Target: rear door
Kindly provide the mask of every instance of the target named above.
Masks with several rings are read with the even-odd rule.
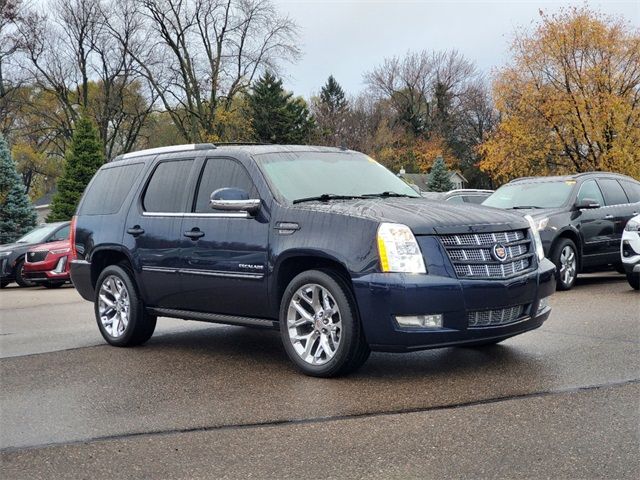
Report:
[[[618,257],[622,234],[627,222],[633,215],[633,207],[620,183],[615,178],[598,178],[598,183],[603,193],[607,207],[606,208],[606,214],[605,218],[613,221],[612,233],[610,237],[610,246],[611,251],[615,252],[615,260],[619,260]]]
[[[136,201],[132,203],[125,225],[123,243],[132,253],[135,268],[138,273],[138,280],[143,292],[147,305],[156,307],[181,308],[181,283],[179,279],[180,249],[183,238],[181,230],[182,218],[187,209],[189,199],[187,186],[191,177],[194,164],[194,158],[179,158],[168,160],[162,160],[156,164],[146,182],[142,185]]]
[[[244,165],[237,159],[225,157],[210,157],[203,161],[190,213],[183,218],[182,233],[199,232],[200,238],[186,238],[182,254],[183,301],[186,309],[204,312],[263,318],[268,310],[266,277],[267,273],[267,250],[269,230],[269,221],[264,202],[260,209],[254,217],[238,212],[215,211],[209,207],[210,193],[220,188],[232,187],[244,189],[251,198],[260,198],[256,187]]]

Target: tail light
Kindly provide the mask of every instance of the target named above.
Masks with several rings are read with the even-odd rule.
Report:
[[[76,229],[77,217],[73,216],[71,221],[70,228],[70,237],[69,237],[71,252],[71,259],[73,259],[77,258],[77,253],[75,241],[76,239]]]

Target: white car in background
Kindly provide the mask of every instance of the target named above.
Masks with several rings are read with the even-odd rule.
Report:
[[[624,230],[621,245],[621,257],[629,284],[636,290],[640,290],[640,214],[629,220]]]

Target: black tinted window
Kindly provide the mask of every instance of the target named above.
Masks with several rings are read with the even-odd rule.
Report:
[[[630,202],[633,203],[640,202],[640,184],[625,180],[624,179],[621,183],[628,197]]]
[[[69,239],[70,230],[70,226],[68,225],[60,229],[51,237],[51,241],[65,240]]]
[[[594,180],[589,180],[584,183],[581,186],[577,196],[577,203],[582,203],[585,199],[589,199],[594,200],[601,205],[601,206],[605,204],[601,191],[597,184]]]
[[[243,189],[248,193],[250,198],[258,198],[256,190],[252,181],[246,170],[239,162],[229,159],[207,159],[201,177],[195,204],[195,212],[202,213],[208,213],[213,212],[209,206],[210,196],[212,192],[218,189],[230,187]]]
[[[145,192],[143,200],[143,207],[146,212],[182,212],[184,208],[186,187],[190,172],[193,160],[179,160],[159,163],[152,175]]]
[[[467,203],[480,204],[488,197],[485,196],[475,195],[471,195],[469,196],[465,196],[463,200]]]
[[[446,202],[453,203],[464,203],[464,200],[462,196],[458,195],[454,196],[452,196],[446,199]]]
[[[612,179],[599,179],[598,182],[602,188],[605,199],[607,205],[613,205],[624,204],[629,202],[624,191],[621,186],[616,180]]]
[[[85,215],[93,215],[114,214],[120,209],[126,197],[143,167],[142,163],[134,164],[108,168],[98,171],[95,177],[86,193],[78,214]]]

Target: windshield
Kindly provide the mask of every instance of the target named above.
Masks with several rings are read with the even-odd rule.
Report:
[[[40,243],[44,241],[52,232],[60,226],[59,224],[45,224],[37,227],[16,241],[19,243]]]
[[[555,208],[563,206],[567,201],[575,184],[575,181],[554,181],[552,182],[534,182],[528,183],[520,182],[513,184],[508,184],[501,187],[485,200],[482,204],[486,206],[508,209],[513,208]]]
[[[389,196],[397,195],[415,197],[420,197],[412,188],[383,166],[364,154],[349,152],[283,152],[258,155],[254,156],[273,187],[289,202],[323,196],[327,199],[334,197],[355,197],[382,194]]]

